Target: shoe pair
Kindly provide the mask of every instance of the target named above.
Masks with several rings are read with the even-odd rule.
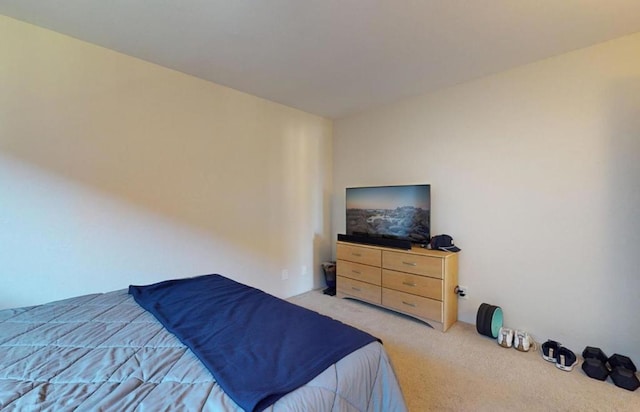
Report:
[[[517,350],[525,352],[529,350],[531,346],[532,342],[530,335],[526,332],[522,330],[514,330],[509,328],[501,327],[499,331],[497,340],[499,345],[506,348],[515,347]]]
[[[567,348],[562,346],[557,341],[549,340],[541,345],[542,351],[542,357],[547,361],[556,363],[556,367],[564,371],[571,371],[577,363],[577,358],[574,352]]]

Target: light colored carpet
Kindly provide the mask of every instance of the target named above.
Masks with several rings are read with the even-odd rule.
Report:
[[[609,378],[604,383],[587,377],[577,364],[571,372],[564,372],[542,358],[539,351],[520,352],[512,348],[502,348],[494,340],[477,333],[474,325],[458,322],[445,333],[432,329],[420,321],[365,303],[323,295],[321,291],[312,291],[290,298],[290,301],[364,330],[381,339],[393,365],[410,412],[436,411],[640,411],[640,389],[632,392],[616,387]],[[571,348],[578,356],[584,348]]]

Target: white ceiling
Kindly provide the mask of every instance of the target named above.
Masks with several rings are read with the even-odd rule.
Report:
[[[0,13],[220,84],[309,112],[332,118],[337,118],[427,92],[625,35],[640,31],[640,0],[259,0],[0,0]]]

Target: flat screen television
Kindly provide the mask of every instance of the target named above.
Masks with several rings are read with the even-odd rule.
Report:
[[[354,187],[346,189],[346,231],[347,235],[405,240],[415,244],[427,244],[430,239],[430,185],[426,184],[419,185],[380,186],[372,187]]]

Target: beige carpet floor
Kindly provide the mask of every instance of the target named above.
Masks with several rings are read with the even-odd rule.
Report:
[[[501,348],[494,340],[477,333],[474,325],[458,322],[445,333],[432,329],[420,321],[365,303],[323,295],[321,291],[313,291],[290,298],[290,301],[364,330],[381,339],[393,365],[410,412],[435,411],[640,411],[640,389],[633,392],[616,387],[610,380],[603,382],[588,378],[577,364],[571,372],[562,371],[542,358],[539,351],[520,352],[514,349]],[[578,356],[584,348],[571,348]]]

